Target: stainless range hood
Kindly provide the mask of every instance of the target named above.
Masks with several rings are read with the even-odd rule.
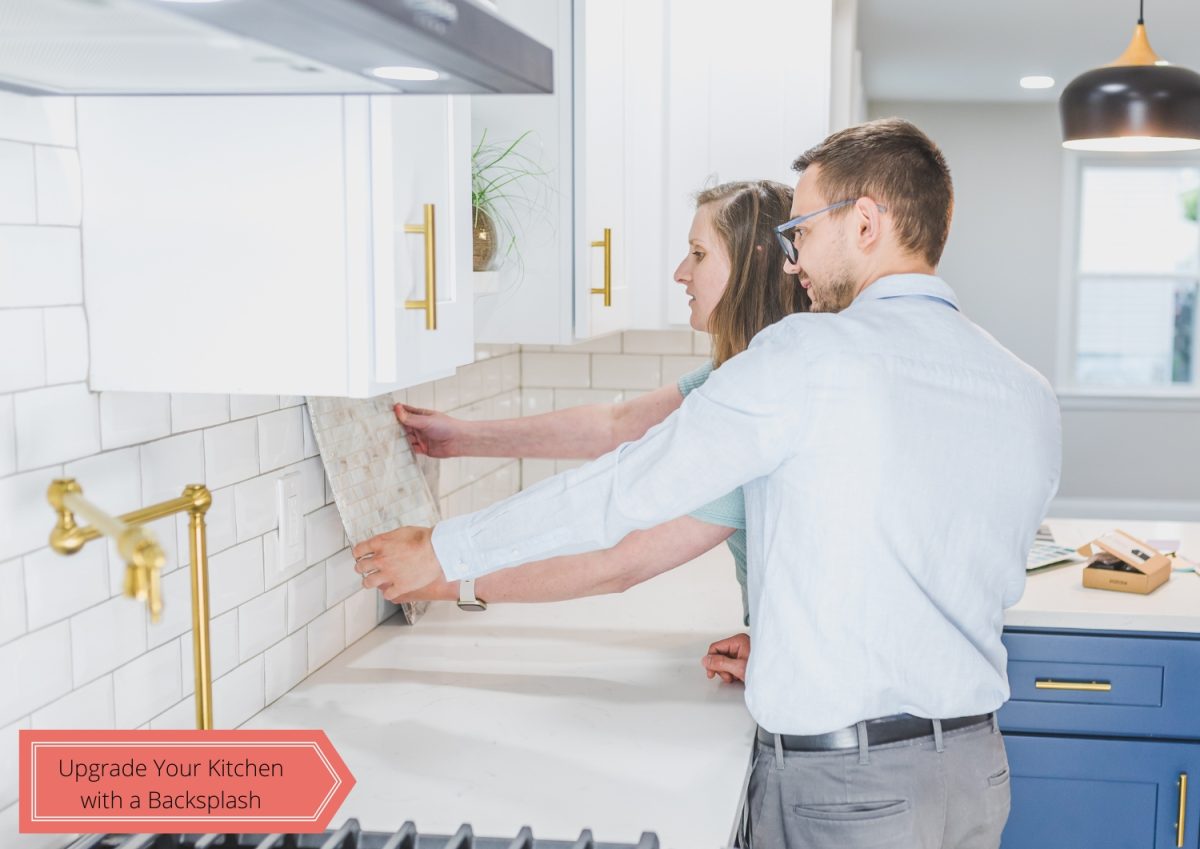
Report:
[[[133,95],[359,93],[535,93],[552,91],[552,51],[502,20],[479,0],[0,0],[0,88],[36,95]]]

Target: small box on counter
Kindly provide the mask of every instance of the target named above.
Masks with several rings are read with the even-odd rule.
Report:
[[[1084,587],[1140,594],[1148,594],[1169,580],[1172,569],[1171,558],[1138,539],[1120,530],[1114,530],[1079,548],[1077,553],[1089,559],[1082,571]]]

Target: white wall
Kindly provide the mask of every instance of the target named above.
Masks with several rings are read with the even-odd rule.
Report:
[[[966,313],[1012,351],[1054,381],[1062,224],[1062,189],[1063,161],[1056,105],[879,101],[870,103],[870,117],[901,116],[921,126],[944,150],[955,181],[956,205],[951,235],[939,272],[958,292]],[[1200,403],[1142,402],[1130,403],[1063,398],[1064,467],[1056,513],[1111,516],[1138,512],[1150,517],[1200,518],[1200,452],[1195,445],[1200,429]]]

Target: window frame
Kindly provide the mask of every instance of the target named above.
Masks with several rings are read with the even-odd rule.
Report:
[[[1191,384],[1180,386],[1107,386],[1076,383],[1076,372],[1079,295],[1079,257],[1081,222],[1082,171],[1088,166],[1139,167],[1185,167],[1200,168],[1200,153],[1194,151],[1174,153],[1097,153],[1064,150],[1063,171],[1059,302],[1058,306],[1055,378],[1056,391],[1061,399],[1074,401],[1068,406],[1080,409],[1098,407],[1105,409],[1145,409],[1147,402],[1173,409],[1200,410],[1200,375],[1194,374]],[[1200,279],[1197,275],[1156,275],[1166,278],[1174,276],[1187,280]],[[1194,355],[1200,366],[1200,352]]]

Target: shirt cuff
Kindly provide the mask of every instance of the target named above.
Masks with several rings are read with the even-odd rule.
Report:
[[[470,514],[445,520],[436,525],[432,533],[431,540],[437,558],[447,581],[457,581],[476,577],[485,570],[473,569],[472,564],[478,566],[479,562],[471,544],[469,530]]]

